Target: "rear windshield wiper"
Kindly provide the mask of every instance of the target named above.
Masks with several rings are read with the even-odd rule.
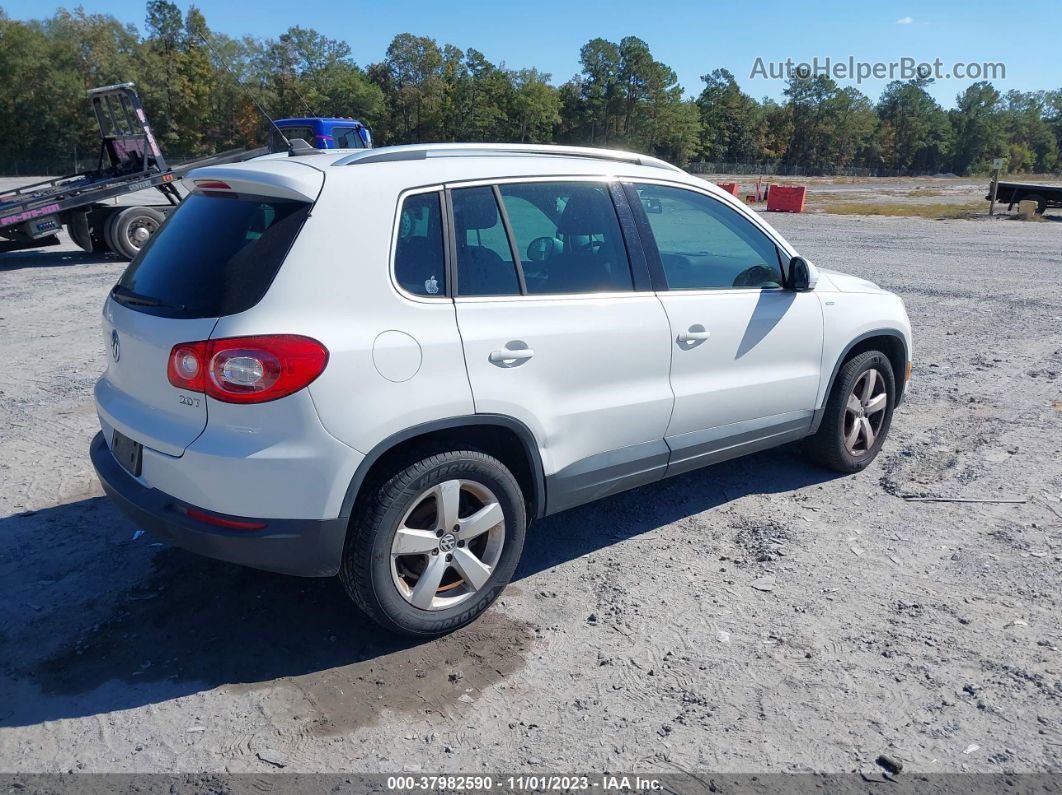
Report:
[[[175,309],[182,312],[187,308],[183,305],[179,305],[175,306],[167,304],[152,297],[137,293],[119,284],[112,289],[111,294],[114,299],[123,304]]]

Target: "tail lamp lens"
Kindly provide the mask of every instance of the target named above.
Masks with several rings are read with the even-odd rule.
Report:
[[[234,403],[255,403],[271,401],[291,394],[307,386],[323,372],[328,360],[328,351],[320,342],[307,337],[292,335],[262,335],[177,344],[171,351],[168,373],[170,383],[180,388],[202,392],[217,400]]]
[[[203,342],[177,344],[171,351],[168,364],[168,379],[174,386],[191,391],[204,392],[204,366],[207,356],[207,343]]]

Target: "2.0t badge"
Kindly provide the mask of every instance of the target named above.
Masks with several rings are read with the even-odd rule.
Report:
[[[115,362],[119,361],[121,352],[120,349],[120,343],[118,334],[116,330],[112,330],[111,341],[111,351],[112,357]]]

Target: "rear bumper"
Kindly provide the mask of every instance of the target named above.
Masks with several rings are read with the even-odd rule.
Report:
[[[270,571],[301,576],[332,576],[338,572],[347,528],[347,519],[315,520],[252,518],[214,514],[226,519],[265,522],[267,527],[259,530],[230,530],[192,519],[183,512],[188,508],[195,508],[159,490],[142,485],[122,468],[111,453],[102,433],[97,433],[90,446],[90,457],[104,491],[126,516],[153,535],[174,545],[205,556]]]

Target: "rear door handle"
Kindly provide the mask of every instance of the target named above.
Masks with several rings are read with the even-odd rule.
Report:
[[[678,342],[683,343],[708,340],[710,336],[710,332],[706,330],[700,325],[693,325],[685,332],[678,334]]]
[[[504,364],[510,362],[527,360],[533,357],[535,350],[528,348],[511,350],[507,349],[501,350],[496,350],[490,353],[488,358],[491,363],[500,364]]]

